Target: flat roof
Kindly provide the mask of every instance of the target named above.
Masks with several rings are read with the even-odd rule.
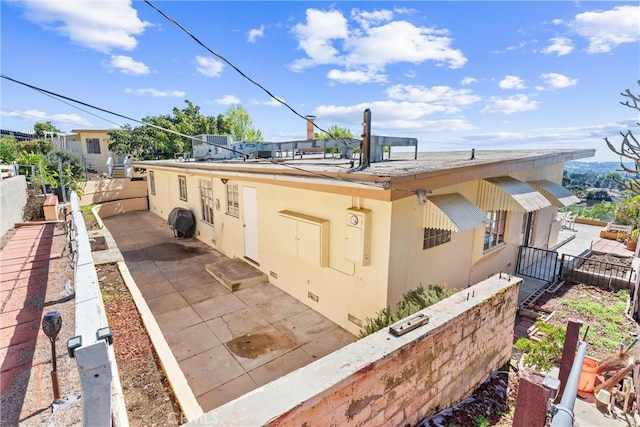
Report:
[[[214,171],[235,171],[239,172],[296,175],[306,176],[311,175],[321,175],[349,177],[354,180],[379,181],[388,181],[396,177],[414,178],[434,176],[457,169],[508,163],[515,165],[533,163],[538,167],[591,157],[595,155],[595,149],[538,149],[534,150],[476,150],[472,160],[470,151],[430,152],[419,152],[416,160],[413,153],[392,153],[391,158],[375,163],[371,163],[369,167],[359,171],[352,169],[350,159],[311,157],[303,159],[249,159],[245,161],[241,159],[204,161],[182,160],[153,160],[133,162],[133,166],[141,168],[151,168],[156,167],[186,169],[198,169]],[[357,158],[353,166],[358,167]]]

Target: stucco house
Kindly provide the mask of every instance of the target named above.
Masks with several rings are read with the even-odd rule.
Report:
[[[524,244],[544,248],[552,247],[557,241],[560,224],[556,219],[558,207],[579,201],[560,185],[565,162],[594,156],[595,150],[546,149],[542,150],[441,152],[394,154],[393,158],[373,163],[361,170],[354,170],[348,159],[229,160],[212,162],[176,160],[134,162],[134,166],[146,169],[150,210],[165,219],[174,207],[190,208],[197,220],[195,236],[229,257],[243,259],[264,272],[272,283],[350,331],[357,333],[365,320],[384,307],[395,305],[405,292],[421,285],[444,284],[456,288],[465,288],[500,272],[514,273],[519,246]]]
[[[86,165],[87,169],[101,173],[109,173],[107,162],[112,154],[108,148],[110,141],[108,134],[108,130],[88,129],[82,130],[72,130],[70,135],[67,135],[66,144],[67,149],[75,152],[81,156]],[[121,164],[123,159],[119,159],[117,155],[113,154],[113,164]]]

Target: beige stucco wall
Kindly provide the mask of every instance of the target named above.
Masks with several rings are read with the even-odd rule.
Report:
[[[165,219],[174,207],[189,208],[197,218],[196,237],[229,257],[245,257],[244,237],[243,186],[256,188],[258,212],[258,268],[268,275],[270,282],[350,331],[357,334],[361,328],[348,320],[350,315],[364,322],[366,318],[374,316],[377,311],[386,306],[387,268],[390,243],[388,230],[391,214],[391,205],[387,202],[364,200],[347,196],[239,180],[228,180],[229,184],[237,184],[240,201],[240,218],[226,214],[226,186],[219,178],[201,174],[185,174],[187,181],[187,202],[179,200],[178,173],[172,171],[154,170],[156,194],[149,193],[150,210]],[[329,259],[327,267],[316,266],[283,252],[279,245],[279,211],[287,210],[324,219],[329,221]],[[368,266],[357,265],[345,259],[346,251],[345,235],[347,220],[347,208],[356,207],[371,210],[371,260]],[[214,226],[202,222],[199,194],[199,182],[200,178],[211,180],[213,188],[214,206]],[[309,291],[319,298],[317,302],[309,298]]]
[[[424,205],[419,205],[415,194],[390,202],[380,201],[237,179],[228,182],[237,184],[240,201],[240,218],[226,214],[226,188],[219,175],[187,170],[179,174],[187,177],[188,198],[187,202],[179,200],[178,172],[154,168],[156,195],[150,193],[150,210],[165,219],[174,207],[184,207],[193,211],[197,219],[196,237],[229,257],[245,257],[243,186],[255,187],[257,193],[258,219],[259,267],[272,283],[352,332],[358,333],[359,327],[348,320],[349,316],[364,321],[386,306],[393,306],[402,298],[402,294],[421,285],[444,284],[454,288],[464,288],[501,272],[515,273],[518,248],[522,243],[523,212],[510,212],[507,219],[505,244],[485,253],[483,249],[484,227],[460,233],[452,233],[452,241],[423,251]],[[329,262],[327,267],[314,266],[287,254],[279,246],[279,228],[278,211],[287,210],[329,220]],[[369,266],[357,265],[345,259],[346,210],[352,206],[371,210],[371,261]],[[200,177],[211,181],[214,195],[214,226],[202,222],[198,187]],[[557,209],[550,207],[538,211],[533,237],[536,246],[545,247],[549,240],[551,223]],[[560,183],[563,168],[561,164],[512,175],[523,182],[545,178]],[[478,205],[478,191],[480,180],[476,179],[461,184],[437,188],[432,194],[459,193]],[[309,298],[309,292],[319,297],[318,303]]]
[[[108,148],[108,146],[110,139],[106,130],[74,130],[74,134],[70,136],[67,142],[67,148],[81,155],[86,162],[87,167],[95,170],[100,173],[107,173],[108,171],[107,161],[111,153]],[[86,138],[98,138],[100,141],[100,154],[87,153]]]
[[[80,184],[83,194],[79,202],[80,206],[84,206],[114,200],[126,199],[142,197],[146,197],[147,193],[147,183],[144,181],[133,181],[128,178],[117,178],[115,179],[93,180],[84,182]]]
[[[16,222],[23,222],[23,210],[27,200],[27,190],[26,177],[23,175],[18,175],[0,180],[0,236],[4,235],[6,232],[14,227]]]
[[[451,242],[428,249],[423,251],[423,221],[424,205],[419,205],[416,196],[412,194],[405,198],[394,201],[391,225],[391,246],[389,262],[389,278],[388,303],[391,307],[402,298],[402,294],[421,285],[444,284],[454,288],[464,288],[501,272],[515,273],[518,248],[522,243],[524,212],[509,212],[506,225],[505,244],[487,252],[483,249],[485,231],[483,227],[461,233],[452,233]],[[532,237],[534,246],[546,248],[549,244],[553,219],[556,215],[558,209],[552,206],[536,212],[536,219]],[[563,164],[511,174],[511,176],[525,182],[543,179],[561,183]],[[478,204],[479,179],[461,184],[438,188],[432,194],[460,193],[472,202]],[[495,170],[497,176],[508,173],[508,171]]]

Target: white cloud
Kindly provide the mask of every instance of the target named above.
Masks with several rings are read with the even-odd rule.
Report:
[[[551,21],[553,25],[561,25],[564,21],[561,19],[554,19]]]
[[[428,87],[416,85],[406,85],[398,84],[390,87],[386,90],[386,94],[390,99],[402,101],[419,102],[423,102],[451,106],[454,113],[458,110],[452,106],[465,105],[469,105],[480,101],[481,97],[474,95],[472,90],[468,89],[454,89],[448,86],[438,86]]]
[[[568,23],[569,27],[577,34],[588,39],[589,43],[587,50],[590,53],[604,53],[609,52],[620,44],[627,43],[638,43],[640,39],[640,6],[634,5],[623,5],[604,11],[591,11],[578,14],[572,21]]]
[[[249,102],[253,105],[260,105],[276,107],[282,106],[282,103],[277,101],[278,100],[283,101],[281,102],[286,102],[285,99],[276,96],[277,100],[272,98],[270,100],[266,101],[261,101],[254,99]]]
[[[487,106],[485,106],[480,112],[487,113],[499,113],[509,115],[514,113],[533,110],[537,109],[539,103],[538,101],[530,100],[528,96],[523,94],[519,94],[512,96],[503,98],[497,97],[491,97]]]
[[[26,120],[39,121],[50,121],[56,123],[63,123],[75,125],[79,125],[88,127],[95,126],[85,118],[75,114],[48,114],[40,110],[34,109],[28,109],[30,110],[1,112],[1,116],[21,118]]]
[[[500,81],[498,85],[502,89],[521,89],[526,88],[523,80],[516,76],[507,75],[505,78]]]
[[[460,83],[462,85],[469,85],[477,82],[477,79],[472,77],[464,77]]]
[[[375,70],[358,70],[344,71],[336,69],[332,69],[327,74],[327,78],[342,83],[355,83],[359,84],[364,83],[383,83],[387,81],[388,76],[385,74],[380,74]]]
[[[102,1],[84,0],[82,1],[28,1],[20,2],[20,5],[26,9],[26,18],[38,24],[44,29],[53,31],[68,38],[79,45],[105,53],[109,53],[112,49],[133,50],[138,45],[135,36],[142,34],[150,23],[139,19],[136,9],[132,7],[131,0],[118,0]]]
[[[432,132],[456,132],[472,130],[476,128],[475,126],[463,119],[450,119],[446,120],[433,120],[435,121],[421,120],[410,121],[406,120],[374,121],[376,133],[403,133],[406,135],[415,135],[416,133],[423,132],[427,133]]]
[[[125,93],[134,94],[139,96],[144,95],[150,95],[154,97],[172,97],[181,98],[185,96],[187,92],[176,90],[159,90],[151,88],[142,88],[136,89],[126,88],[124,91]]]
[[[252,29],[248,32],[247,37],[247,41],[250,43],[255,43],[256,39],[262,37],[264,34],[265,25],[260,25],[260,27],[256,29]]]
[[[386,10],[367,12],[354,9],[351,16],[355,22],[350,23],[341,12],[333,10],[327,11],[308,9],[306,13],[306,22],[297,24],[293,29],[293,33],[298,41],[299,47],[306,53],[306,57],[295,60],[290,66],[291,70],[298,71],[324,64],[340,65],[346,67],[345,76],[353,76],[353,70],[376,70],[381,75],[387,65],[404,62],[415,64],[431,61],[454,68],[462,67],[468,60],[461,51],[451,47],[453,41],[448,35],[448,31],[429,27],[419,27],[407,21],[391,21],[394,12]]]
[[[329,105],[322,105],[317,107],[314,111],[314,115],[325,120],[346,123],[360,123],[362,120],[362,113],[366,108],[370,108],[374,113],[374,119],[378,122],[387,122],[397,120],[413,121],[434,113],[449,113],[457,110],[453,107],[441,105],[430,104],[423,102],[399,102],[391,100],[383,100],[366,103],[361,103],[347,106]]]
[[[393,17],[393,11],[389,10],[375,10],[372,12],[362,11],[358,9],[353,9],[351,12],[351,18],[358,23],[364,28],[368,28],[373,25],[381,24],[390,21]]]
[[[214,100],[216,103],[222,105],[236,105],[241,103],[239,98],[233,95],[228,94]]]
[[[574,47],[572,42],[569,38],[563,37],[550,38],[550,45],[541,51],[542,53],[549,54],[555,54],[558,56],[563,56],[568,54],[572,52]]]
[[[578,79],[568,77],[562,74],[556,73],[546,73],[539,76],[549,88],[555,89],[559,89],[569,87],[578,83]]]
[[[131,56],[117,55],[112,55],[109,60],[104,62],[103,64],[106,68],[110,68],[115,69],[124,74],[137,75],[143,75],[151,73],[149,67],[142,62],[134,60]]]
[[[223,67],[223,63],[214,59],[206,57],[200,56],[196,56],[197,67],[196,68],[199,73],[205,76],[210,77],[217,77],[221,75]]]

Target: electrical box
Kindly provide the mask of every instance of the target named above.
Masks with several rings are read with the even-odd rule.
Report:
[[[278,212],[279,216],[278,245],[282,252],[289,255],[305,261],[313,265],[321,267],[328,267],[329,261],[329,221],[325,219],[315,217],[295,212],[285,210]]]
[[[370,233],[371,211],[367,209],[349,208],[346,212],[346,227],[345,236],[346,248],[345,259],[355,264],[365,266],[370,264]]]

